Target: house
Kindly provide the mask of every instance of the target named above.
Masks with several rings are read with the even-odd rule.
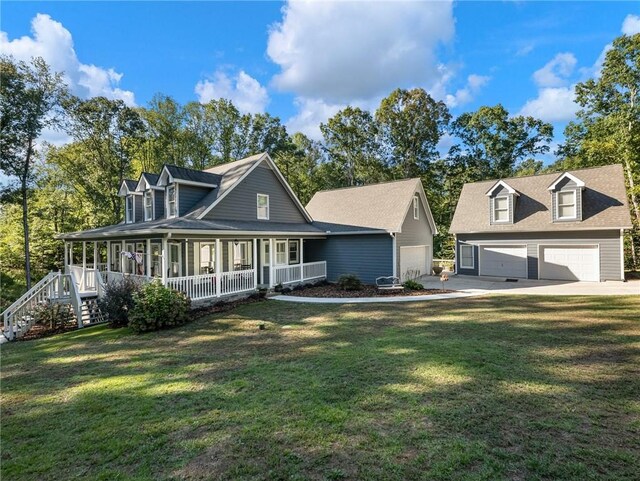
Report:
[[[120,224],[60,235],[65,244],[65,272],[71,276],[79,292],[86,296],[98,296],[103,284],[126,276],[143,282],[155,277],[167,286],[184,292],[195,302],[252,292],[261,287],[268,288],[327,279],[336,280],[342,273],[356,273],[364,282],[373,283],[378,276],[401,275],[406,278],[430,272],[433,235],[436,229],[420,180],[416,179],[318,193],[306,208],[301,204],[269,155],[264,153],[201,171],[166,164],[158,174],[143,172],[137,180],[123,180],[118,193],[124,200],[124,219]]]
[[[602,167],[572,170],[568,172],[502,179],[464,184],[450,228],[456,239],[456,273],[465,275],[510,278],[593,281],[624,280],[623,232],[632,227],[621,164]]]

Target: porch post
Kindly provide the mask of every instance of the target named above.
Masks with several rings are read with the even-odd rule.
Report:
[[[66,274],[68,263],[68,254],[69,256],[68,248],[68,244],[65,240],[64,243],[64,271]]]
[[[167,277],[168,261],[167,257],[168,253],[167,242],[167,238],[163,236],[162,241],[162,248],[161,246],[162,254],[161,264],[162,266],[162,283],[166,286]]]
[[[188,253],[189,253],[188,247],[189,241],[188,239],[185,239],[185,263],[184,261],[185,266],[185,270],[184,274],[185,276],[189,276],[189,257]]]
[[[300,238],[300,250],[299,254],[300,258],[300,281],[302,282],[304,279],[304,268],[303,263],[304,265],[303,259],[304,261],[303,253],[304,255],[303,246],[303,238]]]
[[[252,261],[253,267],[254,273],[253,271],[254,283],[254,288],[257,288],[258,284],[258,276],[257,255],[257,240],[255,237],[253,240],[253,248]]]
[[[147,238],[146,243],[146,254],[145,258],[146,268],[146,275],[147,277],[151,277],[151,242],[150,238]]]
[[[125,264],[122,259],[123,254],[122,254],[125,250],[125,242],[123,239],[121,242],[121,250],[119,262],[120,266],[120,270],[123,275],[123,279],[124,277],[125,270],[124,267]]]
[[[106,241],[106,246],[107,252],[106,256],[107,260],[107,272],[111,272],[111,241]]]
[[[219,238],[216,238],[215,243],[215,271],[216,293],[216,297],[221,297],[221,271],[222,273],[221,266],[222,261],[221,248],[221,243]]]
[[[274,249],[275,243],[273,238],[270,238],[269,241],[270,263],[269,264],[269,286],[270,288],[275,286],[274,271],[275,273],[274,266],[276,258],[276,254]]]
[[[69,265],[73,265],[73,241],[72,241],[70,242],[69,243]]]
[[[94,245],[93,264],[93,269],[96,270],[97,268],[97,256],[98,252],[97,241],[94,241]]]

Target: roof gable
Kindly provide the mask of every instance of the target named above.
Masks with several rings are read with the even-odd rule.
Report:
[[[500,179],[487,191],[485,195],[488,196],[492,196],[495,191],[500,187],[506,189],[509,193],[514,195],[519,196],[519,193],[512,187],[504,181],[505,180]]]
[[[213,188],[217,187],[220,180],[219,176],[212,173],[183,167],[179,167],[171,164],[165,164],[159,176],[157,183],[158,186],[164,186],[170,183],[175,183]]]
[[[124,196],[137,193],[136,192],[137,181],[130,179],[124,179],[120,185],[118,192],[118,196],[124,197]]]
[[[547,189],[551,191],[555,190],[559,183],[566,179],[573,181],[577,187],[584,188],[585,186],[585,182],[581,180],[577,177],[569,172],[563,172]]]

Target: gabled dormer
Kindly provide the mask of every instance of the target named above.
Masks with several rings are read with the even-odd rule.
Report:
[[[164,210],[166,218],[171,218],[183,216],[188,212],[206,196],[219,186],[220,176],[207,172],[166,164],[163,168],[157,180],[157,187],[164,189]]]
[[[124,198],[124,223],[132,223],[141,221],[143,217],[142,206],[142,193],[137,191],[136,192],[137,182],[134,180],[128,179],[124,179],[121,184],[118,193],[119,196]]]
[[[488,197],[489,203],[489,223],[492,225],[513,224],[517,197],[519,197],[519,193],[503,180],[499,180],[484,194]]]
[[[565,172],[558,177],[548,188],[552,197],[551,207],[552,222],[575,222],[582,221],[582,216],[583,208],[582,204],[583,192],[585,188],[585,183],[571,173]]]
[[[136,192],[141,193],[143,197],[142,205],[143,215],[143,220],[148,221],[164,217],[164,187],[159,187],[157,183],[160,175],[143,172],[140,176],[136,188]]]

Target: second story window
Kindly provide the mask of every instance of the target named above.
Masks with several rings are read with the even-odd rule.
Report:
[[[167,217],[169,218],[176,217],[177,213],[176,190],[175,185],[170,185],[166,187],[167,209]]]
[[[152,220],[153,218],[153,199],[152,192],[151,190],[147,190],[144,194],[144,213],[145,221]]]
[[[257,219],[265,220],[269,220],[269,196],[265,194],[257,194]]]
[[[126,223],[130,223],[134,222],[134,199],[132,195],[128,195],[125,199],[125,221]]]
[[[576,219],[576,192],[572,190],[570,191],[561,191],[557,193],[557,219]]]
[[[418,196],[414,196],[413,199],[413,218],[416,220],[420,219],[419,218],[419,211]]]
[[[508,197],[504,196],[505,197],[498,197],[494,198],[494,222],[509,222],[509,201]]]

